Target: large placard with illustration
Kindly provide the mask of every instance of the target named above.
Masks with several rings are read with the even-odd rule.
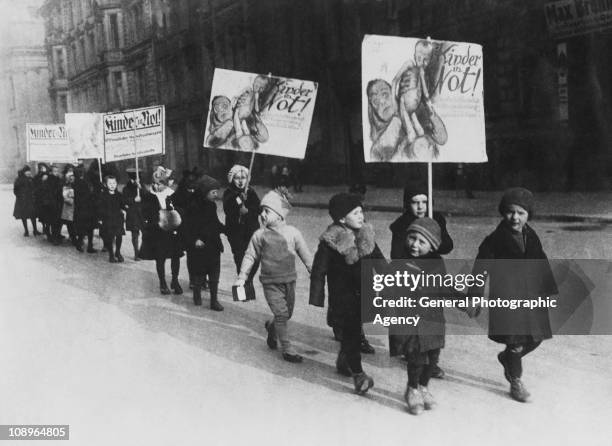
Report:
[[[103,115],[100,113],[65,113],[65,123],[72,155],[76,159],[94,159],[103,158],[104,150]]]
[[[362,106],[364,153],[365,162],[487,162],[483,96],[483,60],[482,47],[478,44],[389,36],[366,35],[362,44]]]
[[[317,92],[317,83],[309,81],[221,69],[215,69],[211,92],[208,117],[205,123],[204,147],[251,152],[295,158],[304,158]]]

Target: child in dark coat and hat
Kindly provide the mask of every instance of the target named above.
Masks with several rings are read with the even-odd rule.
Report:
[[[538,235],[527,222],[534,214],[534,196],[529,190],[517,187],[506,190],[498,207],[502,220],[494,231],[484,239],[479,248],[473,273],[478,274],[488,271],[489,278],[490,298],[501,299],[530,299],[557,294],[558,290],[549,264]],[[528,402],[530,395],[522,381],[522,358],[537,348],[543,340],[552,338],[552,332],[547,308],[529,308],[512,309],[495,307],[489,309],[489,339],[505,345],[505,349],[498,354],[498,360],[503,367],[504,375],[510,385],[510,396],[520,402]],[[469,291],[471,296],[483,296],[483,288],[475,288]]]
[[[126,206],[126,230],[131,232],[131,240],[133,248],[135,261],[142,260],[139,255],[139,237],[144,225],[142,213],[142,197],[144,193],[136,176],[136,168],[127,168],[126,172],[128,176],[128,180],[122,192]]]
[[[188,257],[191,261],[192,268],[191,273],[193,288],[193,295],[194,305],[198,306],[202,304],[201,291],[207,276],[209,281],[210,298],[210,308],[215,311],[223,311],[223,307],[218,301],[218,287],[220,272],[220,261],[223,250],[220,234],[225,232],[225,227],[219,220],[215,202],[218,198],[220,183],[210,176],[204,175],[195,183],[194,199],[184,209],[183,233]]]
[[[323,307],[325,298],[325,283],[327,278],[330,306],[335,307],[336,322],[342,329],[341,345],[336,364],[339,373],[353,377],[355,390],[358,394],[365,394],[374,384],[373,379],[363,371],[361,360],[362,324],[361,313],[361,260],[366,259],[384,259],[383,255],[375,241],[373,227],[364,220],[361,197],[355,194],[341,193],[332,197],[329,203],[329,211],[333,222],[320,237],[320,242],[313,263],[310,287],[310,304]]]
[[[33,183],[31,170],[29,166],[25,165],[22,169],[18,171],[18,176],[14,183],[13,191],[16,198],[13,215],[16,219],[20,219],[22,222],[25,237],[29,236],[29,232],[27,222],[28,218],[32,221],[33,232],[35,236],[40,234],[37,228],[34,198],[34,183]]]
[[[436,406],[436,402],[429,390],[428,383],[437,366],[441,349],[444,347],[445,335],[445,319],[442,307],[418,307],[417,312],[420,317],[419,322],[414,326],[402,326],[400,333],[390,335],[390,343],[393,347],[391,354],[403,354],[407,361],[407,369],[408,381],[406,391],[404,396],[411,414],[417,415]],[[437,251],[441,243],[442,236],[440,227],[436,221],[427,217],[415,219],[406,230],[405,239],[405,251],[402,258],[409,260],[406,265],[412,272],[439,275],[447,274],[443,260]],[[434,297],[451,297],[455,294],[443,287],[428,286],[419,288],[416,297],[417,301],[423,296]]]
[[[125,233],[124,226],[124,215],[125,205],[122,195],[117,189],[117,178],[111,175],[105,176],[105,184],[106,188],[100,197],[98,204],[98,216],[100,224],[100,233],[109,256],[109,262],[114,263],[123,262],[124,259],[121,253],[122,238]]]

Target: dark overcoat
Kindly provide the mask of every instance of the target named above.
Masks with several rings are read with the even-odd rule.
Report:
[[[142,213],[142,196],[144,193],[142,189],[140,190],[141,202],[136,202],[135,200],[137,196],[138,187],[136,183],[132,181],[129,181],[122,190],[124,201],[127,207],[126,212],[126,230],[131,231],[142,231],[144,224]]]
[[[73,184],[74,192],[74,227],[77,234],[81,235],[85,235],[90,231],[94,230],[97,226],[97,209],[99,196],[96,192],[95,185],[84,179],[77,178]]]
[[[143,228],[142,245],[139,254],[141,258],[148,260],[164,259],[183,256],[183,249],[180,237],[178,231],[180,227],[176,230],[168,231],[162,230],[159,225],[159,212],[161,208],[159,201],[156,195],[150,192],[147,192],[142,195],[142,204]],[[166,209],[173,209],[172,199],[173,195],[166,198]]]
[[[392,233],[391,250],[391,259],[399,259],[410,258],[405,256],[406,229],[418,218],[409,212],[405,212],[392,223],[389,227]],[[443,255],[450,253],[453,248],[453,241],[448,232],[446,220],[442,214],[434,211],[433,214],[433,219],[440,225],[442,237],[440,246],[436,252]]]
[[[314,258],[311,275],[309,304],[323,307],[325,299],[325,285],[326,277],[329,297],[329,307],[327,322],[329,326],[341,328],[356,321],[361,322],[361,259],[384,259],[383,255],[375,241],[372,227],[366,223],[357,233],[340,225],[331,224],[320,238],[320,242]]]
[[[34,196],[34,187],[32,178],[28,178],[21,171],[14,183],[13,191],[16,198],[15,201],[13,216],[17,219],[29,219],[35,217]]]
[[[445,320],[443,308],[418,306],[412,309],[401,309],[401,316],[421,316],[417,326],[401,326],[401,334],[389,334],[389,340],[390,356],[407,355],[413,353],[420,353],[432,350],[443,348],[445,343]],[[419,258],[403,257],[409,259],[407,265],[409,272],[423,271],[427,274],[446,274],[446,269],[443,261],[439,254],[432,253]],[[457,293],[444,287],[418,287],[413,293],[412,297],[416,299],[426,296],[433,298],[449,298]],[[409,313],[413,310],[414,314]]]
[[[503,220],[492,234],[486,237],[479,248],[473,274],[489,273],[489,297],[496,299],[533,299],[558,294],[557,287],[548,261],[536,232],[527,224],[523,228],[522,235],[525,248],[523,252],[514,237],[512,231]],[[544,308],[526,309],[489,308],[489,338],[496,342],[507,344],[522,344],[552,338],[548,309]],[[483,289],[475,288],[469,291],[471,296],[483,296]]]
[[[104,239],[123,235],[125,234],[124,225],[124,216],[122,211],[125,209],[125,205],[121,192],[117,191],[112,195],[107,189],[101,195],[98,204],[98,217],[102,222],[100,230],[100,236]]]
[[[205,199],[201,194],[196,192],[197,196],[188,207],[184,209],[184,214],[182,226],[185,245],[192,260],[192,264],[195,272],[202,270],[208,266],[213,265],[218,262],[223,249],[220,234],[225,232],[225,228],[218,218],[217,207],[215,203]],[[203,247],[196,247],[195,243],[198,239],[205,243]]]
[[[232,251],[236,255],[243,256],[250,240],[254,232],[260,227],[259,220],[260,200],[255,190],[249,187],[247,191],[246,196],[232,184],[225,191],[223,197],[223,208],[225,215],[226,232]],[[239,214],[243,202],[248,212],[248,213],[242,216]]]

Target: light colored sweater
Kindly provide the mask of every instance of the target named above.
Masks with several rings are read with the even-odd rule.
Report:
[[[247,280],[248,275],[256,261],[261,261],[260,279],[261,283],[287,283],[295,281],[297,277],[295,266],[295,256],[298,255],[310,273],[312,265],[312,255],[300,231],[294,227],[281,222],[276,225],[258,229],[252,236],[242,262],[238,279]]]

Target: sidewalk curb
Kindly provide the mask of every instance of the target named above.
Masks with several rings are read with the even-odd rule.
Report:
[[[537,214],[532,220],[539,221],[544,221],[566,223],[581,223],[604,224],[612,224],[612,217],[603,217],[583,215],[553,214]],[[365,211],[385,212],[401,214],[403,210],[400,206],[378,205],[374,205],[364,204]],[[447,217],[496,217],[498,214],[481,214],[466,212],[451,212],[440,210],[443,215]],[[303,203],[299,202],[291,202],[292,206],[296,207],[318,209],[328,209],[327,203]]]

